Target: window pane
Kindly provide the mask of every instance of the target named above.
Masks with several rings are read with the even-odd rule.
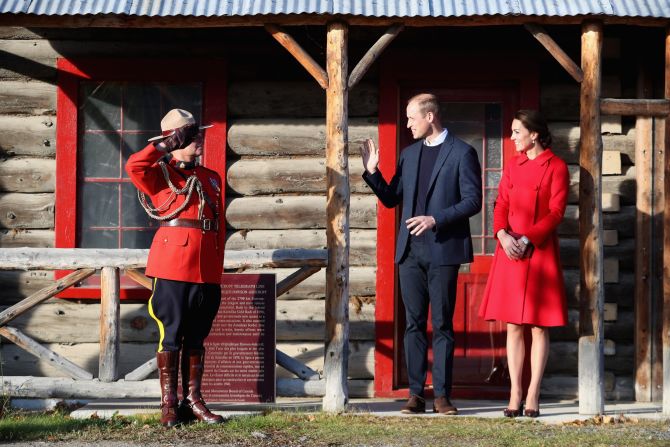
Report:
[[[482,233],[482,213],[480,212],[474,216],[470,217],[469,221],[470,225],[471,233],[473,235],[481,235]]]
[[[80,184],[80,205],[79,209],[81,220],[81,228],[84,229],[92,227],[117,227],[119,223],[118,208],[118,191],[119,187],[118,183],[107,183],[85,182]]]
[[[160,134],[160,121],[162,118],[161,108],[160,89],[158,85],[153,84],[128,84],[125,89],[124,99],[123,120],[123,130],[154,130],[156,135]]]
[[[501,168],[502,149],[501,126],[500,121],[486,122],[486,149],[487,153],[486,164],[488,168]]]
[[[486,189],[485,192],[485,198],[486,218],[486,222],[485,227],[487,235],[493,235],[493,219],[494,203],[496,198],[498,194],[497,189]]]
[[[79,245],[80,248],[106,248],[111,249],[118,248],[118,230],[96,230],[84,229],[81,233],[81,239]]]
[[[478,237],[473,237],[472,240],[473,246],[473,250],[474,254],[481,254],[483,253],[482,248],[482,239]]]
[[[163,107],[164,113],[174,108],[179,108],[187,110],[194,115],[196,122],[201,122],[202,96],[202,85],[199,83],[194,83],[190,84],[170,85],[163,85]]]
[[[100,83],[96,82],[85,82],[81,83],[80,116],[84,131],[95,130],[120,130],[120,124],[121,84],[104,82]]]
[[[498,243],[497,239],[486,238],[485,243],[486,254],[493,254]]]
[[[140,203],[137,194],[137,188],[131,183],[121,183],[122,199],[122,203],[121,207],[122,211],[121,225],[124,227],[145,227],[156,226],[156,221],[149,217]],[[149,198],[146,199],[151,203]]]
[[[152,229],[150,230],[126,230],[122,231],[122,235],[121,248],[129,248],[146,249],[150,248],[156,229]]]
[[[147,139],[159,135],[161,131],[157,130],[152,132],[134,133],[123,133],[122,140],[122,167],[123,165],[122,174],[123,178],[129,178],[125,170],[125,166],[130,155],[145,148],[149,143]]]
[[[82,158],[82,173],[84,177],[119,178],[120,172],[119,141],[119,137],[117,133],[91,133],[87,132],[83,135],[80,153]]]
[[[488,188],[497,188],[500,182],[501,178],[501,171],[497,170],[495,171],[486,171],[485,184],[484,186]]]

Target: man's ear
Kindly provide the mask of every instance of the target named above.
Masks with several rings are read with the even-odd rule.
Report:
[[[433,112],[427,112],[426,114],[426,118],[428,122],[432,124],[434,120],[435,114],[434,116]]]

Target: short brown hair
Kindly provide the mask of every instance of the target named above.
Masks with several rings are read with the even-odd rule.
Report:
[[[430,112],[437,117],[439,116],[439,104],[438,99],[436,95],[431,93],[421,93],[412,97],[408,100],[407,105],[411,103],[417,103],[419,109],[424,116]]]

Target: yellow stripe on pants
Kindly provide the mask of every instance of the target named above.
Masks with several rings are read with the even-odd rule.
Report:
[[[158,347],[157,353],[163,351],[163,345],[162,345],[165,333],[163,325],[160,319],[156,317],[153,310],[152,301],[154,294],[154,290],[155,292],[157,278],[154,278],[154,281],[152,290],[152,294],[149,300],[148,306],[148,310],[150,315],[156,322],[158,326],[160,335]]]

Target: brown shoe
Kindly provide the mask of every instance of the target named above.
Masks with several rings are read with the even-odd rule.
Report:
[[[401,410],[401,413],[406,414],[412,414],[425,413],[425,399],[419,396],[412,394],[405,405]]]
[[[456,407],[452,405],[449,399],[444,396],[439,396],[434,399],[433,406],[433,412],[448,415],[457,415],[458,411]]]

